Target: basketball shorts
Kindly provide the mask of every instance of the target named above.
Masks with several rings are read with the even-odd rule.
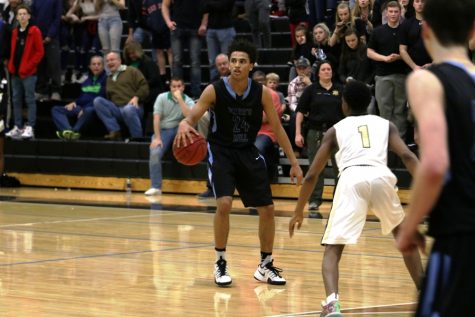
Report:
[[[475,272],[473,264],[475,260],[475,233],[465,234],[436,237],[427,266],[421,292],[420,293],[419,303],[415,317],[427,317],[438,316],[442,317],[463,316],[473,316],[473,302],[475,298]]]
[[[368,211],[372,211],[379,219],[381,224],[382,233],[386,235],[392,232],[393,229],[403,221],[405,215],[397,194],[396,185],[397,180],[393,173],[386,167],[360,166],[351,166],[344,170],[340,175],[328,221],[322,240],[322,244],[356,244],[365,224]]]
[[[251,146],[246,148],[230,148],[208,143],[208,157],[209,177],[211,185],[217,198],[227,196],[233,196],[236,188],[245,207],[258,207],[267,206],[273,204],[271,190],[267,172],[267,167],[264,157],[260,154],[255,146]]]

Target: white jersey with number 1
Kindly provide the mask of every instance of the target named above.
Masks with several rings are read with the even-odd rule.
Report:
[[[339,149],[335,156],[339,169],[340,173],[346,168],[350,166],[366,165],[375,166],[387,166],[388,137],[389,133],[389,121],[380,117],[373,115],[361,115],[359,116],[349,116],[334,125]]]

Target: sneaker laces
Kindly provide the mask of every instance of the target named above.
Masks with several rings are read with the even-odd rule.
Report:
[[[278,277],[283,277],[280,274],[283,270],[279,268],[274,266],[273,263],[273,259],[272,261],[266,264],[265,267],[266,268],[275,276]]]
[[[217,272],[219,275],[219,277],[227,275],[227,269],[226,260],[225,260],[221,258],[221,259],[216,262],[217,268]]]

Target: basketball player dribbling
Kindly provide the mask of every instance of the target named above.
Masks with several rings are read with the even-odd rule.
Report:
[[[216,258],[214,269],[215,283],[219,286],[231,285],[232,281],[227,265],[226,248],[230,227],[229,215],[232,207],[232,197],[236,188],[237,189],[245,207],[256,207],[259,214],[259,233],[261,258],[253,277],[262,282],[281,286],[287,282],[280,274],[282,270],[274,266],[272,255],[275,231],[274,207],[264,159],[253,144],[262,122],[262,112],[264,111],[280,145],[291,162],[290,177],[300,184],[302,177],[302,171],[294,154],[287,136],[274,109],[268,88],[251,80],[249,74],[256,60],[256,48],[247,41],[237,39],[229,46],[230,75],[207,86],[188,116],[180,124],[175,142],[182,146],[190,141],[191,133],[198,133],[193,128],[205,111],[210,110],[210,121],[208,137],[208,165],[210,182],[216,198],[217,206],[214,222],[214,231]]]

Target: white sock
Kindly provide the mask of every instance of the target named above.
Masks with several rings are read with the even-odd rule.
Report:
[[[330,294],[326,299],[326,304],[328,304],[332,302],[332,301],[336,301],[340,299],[339,298],[338,294],[334,293]]]
[[[226,260],[226,251],[215,251],[216,253],[216,261],[219,261],[221,259]]]
[[[262,266],[260,267],[265,267],[268,263],[272,262],[272,255],[267,255],[266,258],[265,258],[262,260],[260,265]]]

